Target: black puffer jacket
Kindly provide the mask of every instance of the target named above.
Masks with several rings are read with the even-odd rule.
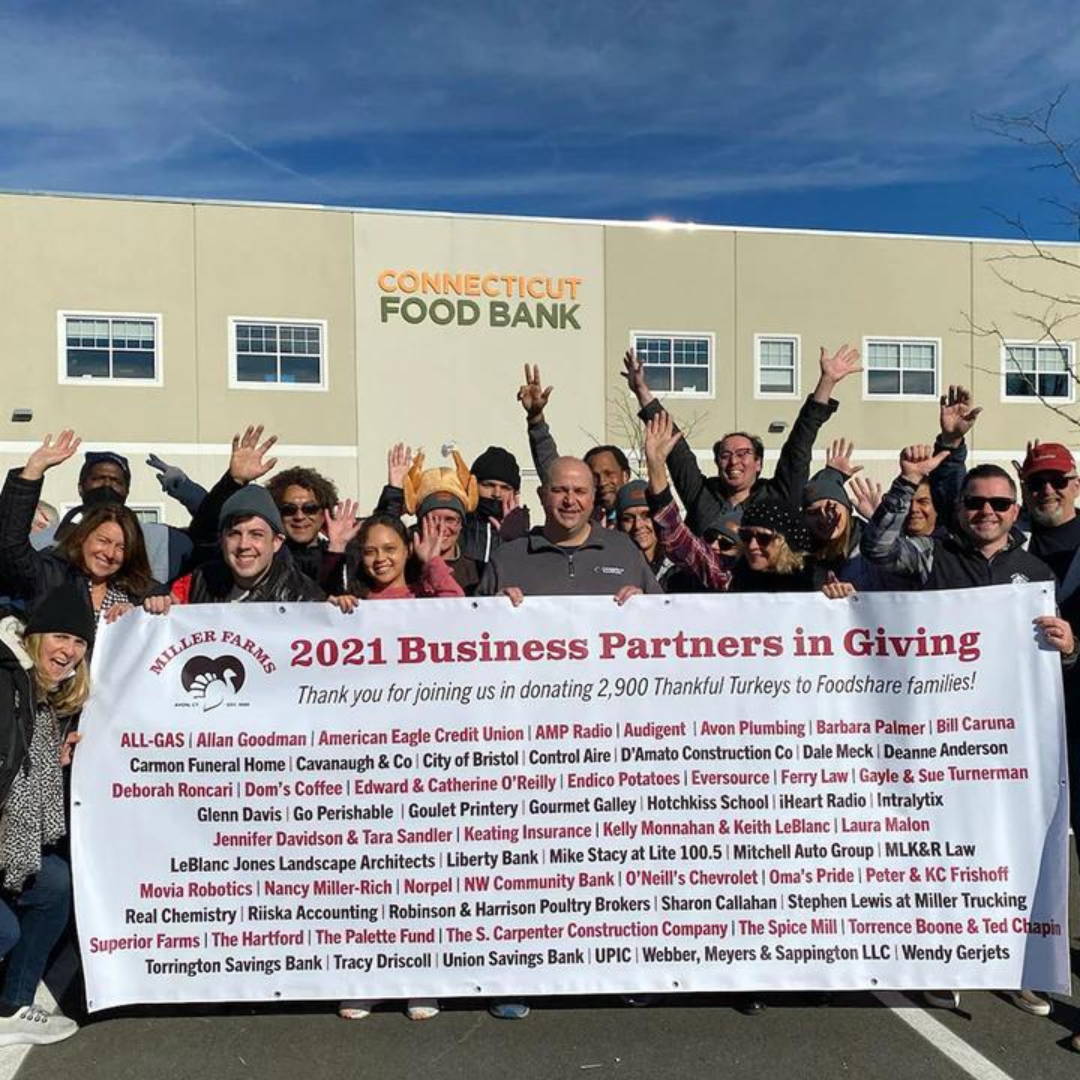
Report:
[[[12,640],[18,622],[11,617],[0,622],[0,806],[4,802],[15,776],[28,760],[28,752],[33,732],[35,709],[31,673],[13,649],[17,649],[25,657],[21,647]]]

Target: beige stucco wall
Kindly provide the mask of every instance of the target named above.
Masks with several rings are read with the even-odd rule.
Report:
[[[633,404],[618,374],[632,331],[706,332],[716,340],[713,395],[669,400],[711,470],[707,449],[717,435],[737,427],[758,431],[774,455],[785,435],[766,433],[770,421],[792,421],[799,401],[755,397],[754,336],[761,333],[797,334],[801,340],[800,399],[817,378],[817,350],[877,335],[941,339],[941,388],[953,381],[971,385],[985,410],[971,441],[975,459],[1009,460],[1034,436],[1080,445],[1076,425],[1036,404],[1001,402],[1001,340],[1037,338],[1051,296],[1078,296],[1080,248],[1048,247],[1052,261],[1001,256],[1033,254],[1025,245],[959,240],[588,223],[102,198],[0,195],[0,304],[3,310],[0,353],[5,392],[0,422],[0,466],[20,463],[41,433],[74,425],[92,446],[117,446],[134,461],[133,502],[165,504],[170,520],[181,520],[140,460],[152,448],[209,484],[224,467],[230,435],[250,421],[262,421],[281,438],[281,465],[303,463],[327,472],[367,506],[384,481],[386,447],[399,439],[427,449],[429,464],[443,464],[440,447],[454,441],[469,460],[491,442],[508,446],[529,470],[522,412],[514,399],[524,363],[539,363],[545,383],[556,386],[548,416],[563,451],[580,452],[596,440],[631,444]],[[480,317],[475,325],[411,324],[392,312],[383,319],[379,274],[386,269],[580,279],[573,302],[579,327],[491,326],[486,296],[475,297]],[[155,314],[162,318],[162,386],[63,384],[58,379],[57,313],[63,310]],[[229,316],[326,321],[328,389],[229,388]],[[936,433],[934,403],[868,399],[856,377],[839,387],[840,410],[825,434],[854,438],[870,473],[891,476],[898,446]],[[73,499],[75,467],[52,474],[45,494],[58,503]],[[33,424],[10,423],[11,407],[33,408]],[[1055,323],[1061,340],[1075,341],[1078,321]]]
[[[555,385],[548,414],[552,428],[564,452],[578,452],[604,431],[604,343],[603,230],[597,226],[447,217],[359,214],[355,216],[357,315],[356,328],[361,460],[374,462],[374,472],[361,479],[361,499],[373,499],[384,481],[385,450],[397,440],[425,449],[428,467],[447,464],[440,447],[453,441],[468,463],[491,443],[511,449],[524,469],[531,467],[522,409],[515,399],[525,364],[539,364],[545,384]],[[486,274],[579,279],[576,300],[561,301],[578,305],[573,314],[580,327],[491,326],[489,308],[490,297],[474,296],[480,317],[474,325],[438,325],[428,320],[413,324],[389,311],[383,321],[382,297],[418,297],[430,303],[441,294],[391,292],[398,279],[385,279],[386,288],[379,288],[379,275],[388,270]]]

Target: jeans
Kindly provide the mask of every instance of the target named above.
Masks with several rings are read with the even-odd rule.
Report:
[[[7,967],[0,996],[0,1000],[15,1007],[31,1004],[52,950],[67,924],[71,905],[71,885],[69,864],[57,854],[43,854],[41,867],[37,874],[29,878],[22,892],[15,894],[0,892],[0,955],[7,957]]]

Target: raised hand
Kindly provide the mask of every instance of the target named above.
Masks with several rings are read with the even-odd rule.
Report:
[[[850,375],[861,372],[860,353],[857,349],[845,343],[830,356],[824,346],[820,347],[820,357],[819,361],[822,381],[827,381],[833,385]]]
[[[826,456],[826,466],[833,468],[842,473],[849,478],[862,471],[863,466],[859,465],[853,466],[850,461],[855,449],[854,441],[847,441],[840,437],[830,443]]]
[[[347,544],[357,536],[362,526],[362,521],[357,518],[359,504],[356,500],[346,499],[336,504],[333,509],[324,510],[324,524],[323,528],[328,540],[328,552],[341,553],[345,551]]]
[[[411,447],[399,442],[390,448],[387,455],[387,482],[390,487],[403,488],[404,480],[412,464],[413,458]]]
[[[424,517],[420,525],[414,533],[412,543],[413,553],[420,563],[426,566],[434,558],[439,555],[440,545],[440,534],[438,526],[432,517],[429,515]]]
[[[626,381],[630,390],[636,397],[642,408],[652,400],[654,396],[646,381],[642,363],[636,354],[633,348],[626,350],[623,360],[623,370],[621,374]]]
[[[645,437],[644,446],[647,462],[653,464],[663,465],[675,446],[684,436],[682,432],[677,430],[669,413],[662,411],[654,415],[645,425]]]
[[[46,435],[40,447],[34,450],[21,473],[22,478],[28,480],[41,480],[47,470],[63,463],[76,453],[82,441],[71,429],[64,429],[53,442],[51,433]]]
[[[1039,443],[1038,438],[1027,442],[1026,447],[1026,456],[1030,456]],[[1018,476],[1022,478],[1022,473],[1023,467],[1022,463],[1013,459],[1011,462]]]
[[[881,485],[868,477],[855,477],[850,481],[849,490],[854,508],[863,518],[869,521],[873,516],[882,499],[883,494]]]
[[[248,426],[243,435],[233,435],[232,448],[229,466],[229,474],[235,483],[243,485],[257,480],[275,467],[277,463],[277,458],[266,460],[265,456],[277,440],[277,436],[270,436],[264,442],[260,442],[264,430],[263,425]]]
[[[949,450],[944,450],[934,455],[932,446],[922,444],[905,447],[901,452],[900,457],[901,476],[910,483],[917,485],[921,483],[949,456]]]
[[[502,504],[502,513],[500,521],[504,521],[512,512],[520,507],[520,493],[510,488],[501,492],[500,496],[500,500]]]
[[[941,396],[939,419],[943,445],[957,446],[971,429],[983,408],[973,407],[971,392],[961,385],[949,385],[947,394]]]
[[[539,423],[543,418],[544,410],[553,391],[553,385],[543,388],[538,364],[532,365],[524,364],[525,383],[519,388],[517,398],[525,410],[528,423]]]

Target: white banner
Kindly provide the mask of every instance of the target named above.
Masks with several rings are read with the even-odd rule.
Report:
[[[90,1010],[141,1002],[780,989],[1069,987],[1066,830],[1068,797],[1059,655],[1038,645],[1031,619],[1054,608],[1051,588],[1032,584],[960,592],[864,594],[849,602],[804,595],[637,597],[620,609],[609,599],[429,600],[362,604],[352,617],[321,604],[189,606],[162,617],[131,614],[100,633],[73,781],[75,900]]]

